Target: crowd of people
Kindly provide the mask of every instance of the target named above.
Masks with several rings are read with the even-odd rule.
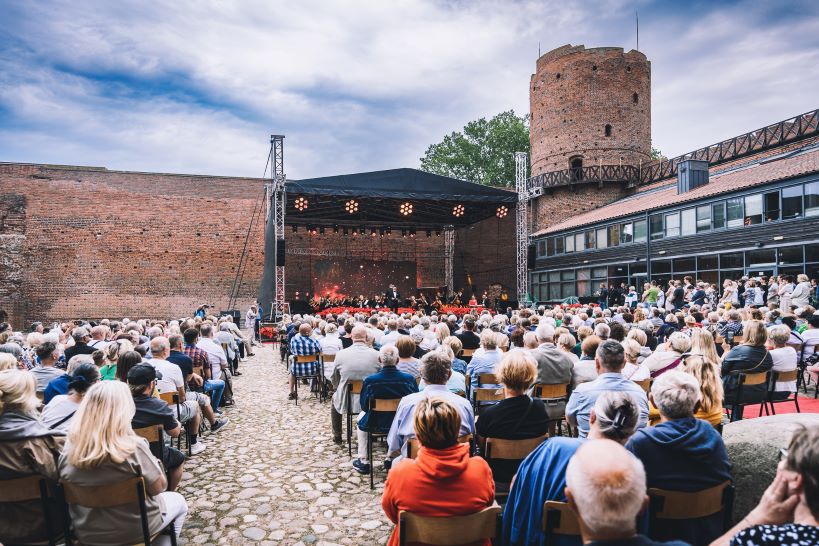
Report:
[[[776,300],[760,305],[737,305],[731,296],[698,296],[700,283],[672,282],[670,307],[666,308],[648,283],[648,296],[634,305],[555,307],[463,316],[380,311],[284,317],[291,384],[308,376],[316,378],[316,388],[334,390],[330,406],[332,441],[342,445],[342,421],[345,414],[354,415],[358,449],[351,470],[368,475],[377,467],[367,448],[368,433],[387,437],[383,465],[388,473],[381,505],[393,523],[402,509],[426,516],[468,515],[490,506],[510,481],[503,513],[504,544],[519,545],[544,544],[543,507],[545,501],[567,502],[577,515],[583,543],[650,544],[757,544],[816,544],[819,509],[819,427],[813,426],[795,434],[774,481],[760,506],[729,531],[720,513],[694,521],[669,522],[649,529],[645,517],[648,487],[696,493],[731,481],[731,463],[720,432],[727,421],[742,419],[744,406],[788,399],[797,392],[797,381],[777,381],[779,373],[794,372],[814,384],[819,370],[814,354],[819,343],[819,313],[802,299]],[[548,437],[521,462],[469,456],[483,453],[488,439],[525,440]],[[739,389],[738,374],[770,371],[768,383]],[[401,399],[395,412],[372,411],[375,399]],[[565,384],[566,396],[539,397],[537,388]],[[475,401],[475,391],[496,388],[500,399]],[[347,397],[348,384],[362,382],[360,395]],[[581,544],[581,537],[560,537],[564,544]],[[316,356],[315,362],[294,362],[293,356]],[[492,374],[494,383],[482,383],[481,374]],[[754,285],[746,282],[744,293],[749,296]],[[389,544],[399,544],[396,530]],[[565,425],[569,434],[554,433]]]
[[[112,485],[134,476],[143,476],[148,527],[151,536],[171,525],[177,537],[181,532],[187,512],[186,500],[176,491],[187,458],[207,451],[201,436],[216,434],[230,423],[226,409],[234,404],[232,383],[241,362],[252,355],[253,329],[240,330],[230,317],[200,316],[172,321],[134,320],[56,323],[49,327],[34,322],[26,332],[16,331],[7,324],[0,324],[0,479],[7,480],[35,475],[70,486],[87,487]],[[76,539],[85,544],[114,545],[139,543],[143,540],[141,513],[130,506],[100,508],[69,502],[67,513],[57,502],[49,512],[48,523],[39,500],[0,504],[0,541],[5,544],[34,544],[48,539],[47,532],[60,533],[68,516]],[[152,445],[141,434],[150,427],[161,427],[164,438]],[[172,439],[185,437],[187,453],[174,447]],[[160,536],[154,544],[170,544],[168,536]]]

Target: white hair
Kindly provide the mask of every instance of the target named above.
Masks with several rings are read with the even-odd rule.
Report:
[[[679,353],[684,353],[688,351],[691,347],[691,338],[684,333],[680,332],[674,332],[669,336],[668,341],[671,349]]]
[[[546,323],[541,323],[537,328],[535,332],[537,336],[539,342],[544,343],[549,342],[549,343],[553,342],[554,335],[555,331],[554,327]]]
[[[606,323],[600,323],[595,326],[594,330],[594,334],[603,339],[607,339],[610,335],[611,329]]]
[[[382,365],[390,366],[394,365],[398,362],[399,356],[398,349],[393,345],[382,346],[379,352],[380,356],[379,359]]]
[[[678,419],[692,416],[697,403],[701,398],[700,382],[691,374],[676,370],[670,370],[657,377],[652,383],[651,394],[654,402],[661,414],[670,419]]]

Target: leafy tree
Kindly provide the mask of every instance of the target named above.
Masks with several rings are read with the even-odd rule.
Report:
[[[421,159],[421,170],[433,173],[487,185],[515,187],[515,152],[529,152],[529,130],[528,115],[517,116],[513,110],[500,113],[489,120],[484,118],[468,123],[461,132],[452,132],[439,143],[430,145]]]
[[[653,147],[651,149],[650,157],[652,160],[656,160],[664,158],[664,157],[663,153],[658,149]]]

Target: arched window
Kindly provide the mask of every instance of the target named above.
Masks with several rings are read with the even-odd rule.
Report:
[[[611,137],[612,133],[612,127],[610,124],[606,124],[604,128],[604,133],[606,137]]]
[[[634,105],[639,103],[639,97],[638,93],[635,92],[632,97]]]

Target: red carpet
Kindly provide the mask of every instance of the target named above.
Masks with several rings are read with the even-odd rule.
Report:
[[[809,398],[799,395],[799,406],[802,413],[819,413],[819,400],[812,397]],[[776,414],[785,414],[796,413],[796,408],[793,402],[779,403],[775,406]],[[759,405],[745,406],[743,414],[744,419],[749,419],[759,417]],[[763,409],[763,417],[765,413]]]

